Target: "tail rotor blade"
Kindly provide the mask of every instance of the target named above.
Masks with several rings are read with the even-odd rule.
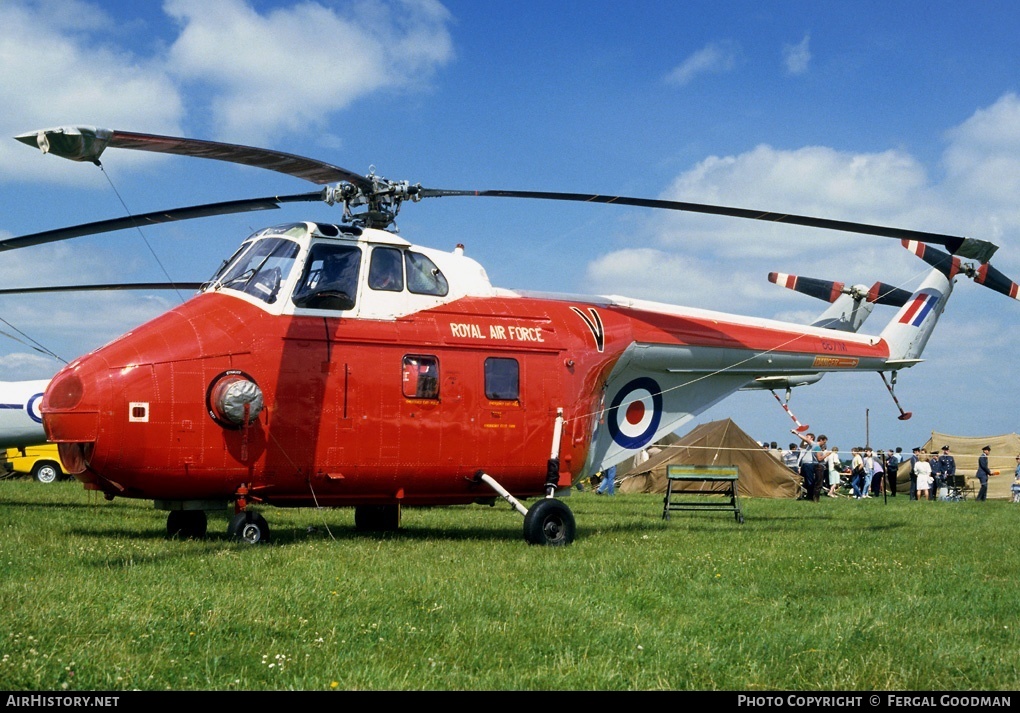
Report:
[[[947,278],[951,279],[961,270],[961,263],[960,259],[922,242],[910,240],[902,240],[901,243],[908,251],[912,252],[930,265],[944,274]]]
[[[986,263],[978,267],[974,275],[975,282],[995,291],[1014,299],[1020,300],[1020,288],[1017,283],[1011,280],[1000,271],[988,263]]]
[[[961,272],[973,278],[975,282],[1013,299],[1020,300],[1020,286],[986,261],[975,268],[970,264],[964,265],[958,257],[952,256],[940,250],[922,242],[903,240],[902,243],[904,247],[944,274],[947,278],[951,279]]]
[[[844,283],[807,277],[791,275],[775,272],[770,272],[768,278],[770,282],[830,303],[835,301],[844,291],[845,287]]]
[[[902,307],[912,295],[909,291],[881,282],[875,282],[870,289],[867,296],[867,300],[872,303],[897,307]]]

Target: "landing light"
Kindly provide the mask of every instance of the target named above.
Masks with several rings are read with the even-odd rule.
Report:
[[[242,372],[232,371],[221,375],[210,384],[207,398],[210,414],[214,420],[222,425],[236,428],[251,424],[255,421],[263,408],[264,404],[262,391],[252,378]]]
[[[53,381],[48,390],[48,401],[47,406],[54,409],[73,409],[79,404],[83,395],[83,385],[76,373],[68,373]]]

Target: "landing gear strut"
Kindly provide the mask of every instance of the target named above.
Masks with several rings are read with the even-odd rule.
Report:
[[[535,502],[529,509],[522,504],[490,476],[481,471],[475,474],[476,482],[483,482],[494,490],[516,510],[524,516],[524,538],[530,544],[539,544],[553,546],[564,546],[572,543],[576,533],[575,519],[569,507],[561,501],[549,496]]]

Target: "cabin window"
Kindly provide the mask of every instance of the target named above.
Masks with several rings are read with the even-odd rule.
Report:
[[[437,357],[428,355],[408,355],[403,358],[402,381],[403,395],[408,398],[433,399],[439,399],[439,366]]]
[[[349,310],[355,307],[361,258],[361,249],[353,246],[318,243],[311,246],[301,278],[292,298],[295,305],[299,307],[336,310]]]
[[[484,365],[485,393],[487,398],[493,400],[519,400],[519,364],[516,359],[491,357],[486,359]]]
[[[409,291],[416,294],[443,296],[447,295],[449,290],[446,278],[432,260],[422,254],[411,251],[406,251],[405,256],[407,279],[407,286]]]
[[[368,282],[369,287],[374,290],[399,292],[403,290],[404,281],[403,276],[403,263],[400,250],[393,248],[377,248],[373,250],[369,271]]]

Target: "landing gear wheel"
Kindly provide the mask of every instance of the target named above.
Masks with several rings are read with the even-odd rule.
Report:
[[[401,517],[400,505],[364,505],[355,507],[355,526],[358,531],[395,531],[399,529]]]
[[[529,508],[524,521],[524,535],[527,543],[554,546],[565,546],[573,542],[576,531],[575,519],[569,507],[561,501],[556,499],[546,498],[536,502]]]
[[[270,532],[268,524],[264,518],[257,512],[244,511],[234,516],[228,527],[228,537],[251,544],[261,544],[270,542]]]
[[[167,522],[167,539],[204,539],[207,532],[207,517],[204,510],[173,510],[168,513]]]
[[[48,484],[55,482],[61,479],[62,471],[56,464],[46,461],[40,461],[33,467],[32,474],[36,481],[41,483]]]

